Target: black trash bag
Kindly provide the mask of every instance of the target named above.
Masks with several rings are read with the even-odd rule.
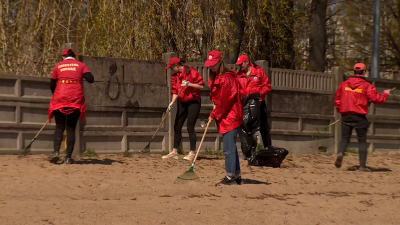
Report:
[[[255,94],[250,94],[242,99],[243,113],[243,122],[239,130],[239,136],[241,140],[241,146],[243,155],[247,158],[250,158],[252,154],[257,148],[257,139],[259,134],[260,128],[260,104],[261,104],[259,100],[261,96],[260,92]]]
[[[263,149],[259,151],[254,153],[248,161],[249,166],[263,166],[268,167],[279,168],[282,162],[288,154],[289,153],[286,149],[282,148],[275,147],[271,147]]]

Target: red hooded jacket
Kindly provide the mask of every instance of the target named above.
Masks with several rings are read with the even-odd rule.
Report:
[[[243,111],[240,99],[239,88],[239,84],[236,77],[236,73],[234,71],[230,71],[214,78],[210,77],[208,84],[211,92],[210,97],[212,101],[216,106],[213,110],[210,115],[216,122],[218,130],[221,134],[224,134],[235,129],[241,125],[243,121]]]
[[[174,94],[178,94],[179,91],[183,80],[187,80],[191,83],[200,85],[204,85],[205,84],[201,75],[198,71],[193,68],[188,66],[184,66],[183,71],[182,73],[176,73],[171,76],[171,93]],[[197,89],[190,87],[183,87],[182,91],[178,97],[181,102],[187,102],[195,100],[200,98],[201,97],[199,88]]]
[[[249,77],[247,79],[245,71],[239,70],[238,74],[238,78],[237,78],[240,84],[240,94],[242,98],[245,98],[247,95],[255,93],[260,93],[261,97],[260,101],[261,101],[265,100],[265,96],[271,91],[271,85],[267,75],[262,68],[256,65],[251,64],[251,73]]]
[[[381,95],[377,92],[375,87],[366,81],[364,77],[360,75],[355,76],[350,78],[340,84],[337,90],[334,100],[334,105],[341,114],[349,114],[366,115],[368,112],[368,106],[369,100],[378,105],[383,104],[387,100],[388,94],[384,93]]]
[[[80,119],[83,120],[85,116],[86,108],[85,100],[82,87],[82,78],[84,73],[90,72],[84,63],[74,59],[68,59],[68,58],[55,65],[52,73],[51,78],[57,80],[57,85],[52,97],[48,111],[49,119],[50,123],[53,115],[53,110],[59,110],[65,114],[68,114],[75,110],[66,110],[63,108],[68,108],[77,109],[81,112]]]

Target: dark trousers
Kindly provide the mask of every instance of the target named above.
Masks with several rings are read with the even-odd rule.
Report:
[[[359,156],[360,166],[366,166],[367,150],[367,144],[366,139],[369,126],[370,125],[365,115],[342,115],[341,123],[342,127],[342,136],[341,140],[339,144],[339,154],[343,154],[347,147],[350,141],[353,129],[357,130],[356,131],[359,145]]]
[[[182,128],[186,119],[187,119],[187,130],[189,135],[190,145],[190,150],[196,151],[196,143],[197,139],[195,131],[195,125],[200,112],[201,104],[201,99],[197,99],[192,101],[186,102],[177,101],[178,109],[177,107],[177,112],[175,120],[174,129],[174,149],[178,149],[180,145],[182,137]]]
[[[71,157],[74,149],[75,141],[75,129],[80,116],[80,112],[81,111],[77,110],[70,114],[66,115],[62,113],[58,110],[54,110],[53,112],[55,117],[56,124],[56,128],[54,134],[54,151],[59,151],[60,149],[64,131],[66,130],[67,132],[67,146],[66,153],[67,159]]]
[[[260,131],[264,147],[271,147],[272,145],[271,137],[270,132],[270,128],[268,124],[267,115],[267,106],[265,101],[262,101],[260,107]]]

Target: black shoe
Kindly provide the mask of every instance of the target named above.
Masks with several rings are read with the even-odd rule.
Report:
[[[68,158],[65,159],[65,164],[73,164],[74,162],[74,160],[73,159],[68,157]]]
[[[243,182],[241,176],[240,175],[239,177],[235,178],[235,180],[237,184],[237,185],[241,185],[245,182]]]
[[[235,179],[236,178],[232,178],[230,177],[226,176],[221,180],[223,181],[221,181],[214,186],[217,186],[222,184],[225,185],[239,185],[243,182],[242,181],[241,177],[239,177]]]
[[[54,151],[52,155],[49,160],[50,163],[57,163],[59,159],[59,152],[58,151]]]
[[[336,168],[340,168],[342,164],[343,156],[342,155],[338,155],[336,160],[335,163]]]

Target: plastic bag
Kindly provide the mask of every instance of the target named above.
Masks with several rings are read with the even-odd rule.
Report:
[[[278,168],[281,164],[282,162],[288,154],[289,153],[286,149],[282,148],[274,147],[268,147],[270,148],[263,149],[259,151],[254,153],[248,161],[249,166],[262,166]]]
[[[257,146],[257,139],[259,134],[260,128],[260,100],[261,94],[257,93],[255,94],[251,94],[242,99],[243,113],[243,122],[239,130],[239,134],[241,142],[242,151],[246,158],[251,157],[252,153],[256,150]]]

